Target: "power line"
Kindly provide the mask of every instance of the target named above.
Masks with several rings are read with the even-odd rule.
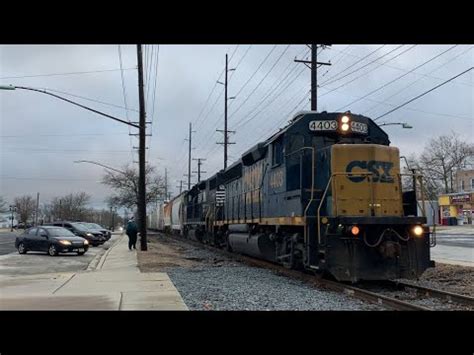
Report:
[[[82,99],[93,102],[98,103],[105,105],[122,109],[128,111],[133,111],[138,112],[138,110],[133,108],[130,108],[107,102],[98,100],[83,96],[67,92],[54,89],[46,88],[41,88],[52,92],[60,93],[65,95]]]
[[[242,91],[248,84],[253,78],[257,73],[273,52],[276,49],[277,45],[274,45],[272,48],[257,68],[253,73],[248,79],[237,92],[234,96],[238,96]]]
[[[74,134],[69,133],[67,134],[42,134],[22,135],[4,135],[0,136],[0,138],[4,138],[33,137],[58,137],[62,136],[66,137],[77,136],[101,136],[108,135],[106,136],[113,135],[124,135],[129,133],[127,132],[123,132],[121,133],[94,133]]]
[[[386,45],[382,45],[362,58],[351,65],[350,65],[344,69],[333,76],[327,79],[326,81],[321,83],[321,85],[328,84],[339,80],[353,73],[354,71],[344,76],[337,79],[333,79],[335,78],[339,75],[343,73],[356,65],[361,62],[384,47]],[[401,47],[402,46],[398,46],[395,50]],[[374,62],[372,62],[365,65],[369,65]],[[382,58],[382,57],[375,59],[378,60]],[[357,71],[364,67],[362,67],[356,70]],[[390,54],[390,51],[389,53],[386,54]]]
[[[305,72],[306,68],[303,67],[292,80],[288,82],[286,86],[282,88],[278,94],[274,96],[272,100],[268,101],[266,105],[265,105],[258,111],[256,113],[246,120],[245,121],[245,117],[239,121],[239,123],[232,129],[236,129],[239,127],[244,124],[246,124],[252,120],[267,107],[273,102],[283,93],[284,93],[287,88],[294,82]]]
[[[407,70],[396,66],[384,63],[382,65],[388,68],[389,68],[404,72]],[[421,73],[413,73],[419,76],[436,79],[441,80],[443,80],[443,78],[438,77],[427,74]],[[461,81],[457,81],[456,84],[466,85],[471,87],[473,86],[469,83],[463,82]],[[361,58],[361,57],[352,53],[347,52],[346,55],[356,58]],[[331,49],[343,54],[344,50],[339,50],[337,49],[332,47]]]
[[[455,56],[448,61],[438,66],[429,72],[427,73],[430,74],[436,71],[440,68],[452,62],[459,57],[463,55],[473,49],[472,45],[470,48],[468,48]],[[428,76],[424,75],[419,78],[415,80],[408,85],[404,87],[388,97],[384,99],[384,101],[388,100],[396,96],[400,93],[404,91],[426,77]],[[380,103],[371,107],[370,109],[366,110],[364,114],[368,114],[371,111],[380,106]],[[441,80],[445,80],[442,78],[437,78],[437,79]]]
[[[45,180],[64,181],[90,181],[97,182],[97,179],[88,179],[68,178],[59,178],[39,177],[27,177],[9,176],[1,176],[0,178],[3,179],[25,180]]]
[[[125,84],[124,75],[123,70],[121,70],[121,77],[122,91],[125,109],[126,109],[126,118],[130,123],[130,119],[128,114],[127,105],[127,100]],[[129,135],[130,149],[131,161],[135,160],[134,159],[133,148],[132,138],[130,134],[131,134],[131,129],[129,125],[128,127]],[[123,68],[122,55],[121,51],[121,47],[122,46],[118,45],[118,50],[119,64],[121,69]]]
[[[235,65],[235,69],[237,69],[240,65],[244,58],[245,58],[252,47],[254,45],[250,45],[247,49],[243,56],[240,58],[239,62]],[[229,83],[235,73],[235,71],[233,71],[230,76],[229,79]],[[229,63],[232,58],[232,55],[231,58],[230,57],[229,61]]]
[[[114,69],[98,70],[90,71],[70,72],[60,73],[42,74],[32,75],[14,76],[0,77],[0,80],[7,79],[19,79],[23,78],[44,77],[56,76],[73,75],[78,75],[95,73],[110,72],[116,71],[120,71],[123,69],[117,68],[119,69]],[[135,68],[126,68],[122,70],[133,70],[137,68]]]
[[[288,77],[297,69],[297,66],[294,66],[292,61],[290,61],[287,67],[282,71],[282,75],[276,79],[272,85],[268,90],[267,94],[262,98],[260,102],[244,116],[240,121],[244,121],[248,117],[257,109],[262,105],[264,101],[268,99],[279,87],[283,85]],[[277,97],[284,91],[280,91],[280,92],[273,100],[269,101],[265,107],[268,107],[269,104],[274,101],[276,97]],[[287,70],[293,65],[292,69],[287,73],[283,79],[281,78]],[[304,48],[303,51],[299,52],[296,56],[302,55],[308,49]],[[297,79],[295,78],[290,84]],[[287,86],[282,90],[284,90],[289,86]],[[275,87],[274,84],[278,84]],[[302,70],[300,74],[304,71]]]
[[[334,57],[334,61],[335,60],[325,73],[324,73],[320,76],[323,77],[327,75],[329,71],[335,67],[337,63],[338,63],[344,58],[345,58],[344,54],[346,54],[345,51],[346,53],[351,46],[352,48],[352,45],[348,45],[342,50],[335,50],[339,52],[339,56]],[[332,46],[331,49],[334,49]],[[337,59],[339,60],[336,60]]]
[[[381,115],[374,119],[374,121],[375,121],[395,111],[420,98],[442,86],[459,77],[474,69],[474,67],[470,68],[443,82],[443,83],[439,84],[432,88],[413,98],[405,102],[391,110]]]
[[[280,55],[269,70],[260,81],[257,85],[247,97],[233,113],[229,115],[229,118],[233,116],[236,112],[240,111],[239,110],[248,100],[255,92],[272,71],[279,62],[283,56],[288,50],[290,46],[289,44]]]
[[[388,82],[377,88],[371,91],[365,95],[353,101],[348,104],[344,105],[334,111],[338,111],[346,107],[352,105],[361,100],[390,85],[411,73],[436,59],[458,46],[456,45],[455,45],[440,53],[435,56],[424,62],[405,73]]]
[[[473,119],[470,117],[459,116],[455,115],[442,113],[426,111],[425,110],[417,109],[409,107],[404,107],[403,109],[411,111],[424,113],[437,116],[441,116],[454,118],[458,119],[467,120],[471,121]],[[379,104],[379,105],[383,105],[391,107],[396,107],[397,105],[398,104],[393,104],[386,101],[386,100],[382,101],[376,100],[369,98],[364,98],[364,100]],[[358,96],[347,94],[341,91],[337,91],[337,92],[346,96],[354,98],[358,98]]]
[[[223,74],[225,70],[225,68],[224,68],[219,75],[211,91],[208,96],[203,107],[200,112],[195,121],[194,123],[196,126],[198,122],[203,113],[204,112],[207,105],[214,92],[214,91],[218,84],[218,82]],[[239,46],[237,45],[232,53],[229,61],[232,59]],[[205,115],[207,116],[203,119],[205,120],[206,119],[208,115]],[[212,109],[207,113],[209,114]],[[213,106],[214,108],[215,104],[215,102]],[[247,50],[246,54],[248,52]],[[246,55],[245,53],[244,57]]]
[[[373,69],[354,78],[349,81],[342,84],[335,88],[331,89],[325,93],[319,96],[321,97],[326,95],[332,92],[337,90],[342,87],[347,85],[365,76],[374,71],[384,64],[397,58],[414,48],[417,45],[412,45],[412,46],[407,49],[406,49],[393,57],[388,59],[388,60],[383,63],[381,63]],[[389,52],[390,53],[396,50],[401,47],[399,47]]]

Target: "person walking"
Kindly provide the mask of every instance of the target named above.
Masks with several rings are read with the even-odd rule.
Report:
[[[129,243],[128,244],[129,250],[136,249],[136,246],[138,229],[137,225],[134,219],[134,217],[133,217],[128,221],[126,229],[126,233],[129,239]]]

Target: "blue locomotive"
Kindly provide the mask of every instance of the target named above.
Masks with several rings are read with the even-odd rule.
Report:
[[[327,273],[340,281],[378,280],[402,278],[417,278],[428,268],[435,265],[430,259],[430,231],[425,216],[418,216],[417,202],[424,199],[422,177],[414,173],[409,179],[413,181],[411,190],[403,191],[402,178],[398,148],[391,147],[388,135],[370,118],[348,112],[336,113],[306,111],[296,114],[285,128],[246,151],[236,163],[195,185],[174,200],[179,201],[180,233],[187,237],[240,253],[282,264],[290,268],[314,270]],[[174,205],[171,200],[168,209]]]

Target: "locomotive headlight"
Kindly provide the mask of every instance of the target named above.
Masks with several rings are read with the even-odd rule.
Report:
[[[349,130],[349,124],[347,123],[343,123],[341,126],[341,130],[345,132]]]
[[[341,121],[343,123],[349,123],[349,119],[350,120],[348,116],[342,116]]]
[[[423,233],[423,228],[421,226],[417,225],[412,228],[412,231],[415,236],[421,236]]]
[[[352,226],[350,230],[353,235],[356,236],[360,233],[360,230],[358,226]]]

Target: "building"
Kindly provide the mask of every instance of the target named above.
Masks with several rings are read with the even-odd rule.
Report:
[[[6,212],[4,213],[0,213],[0,228],[11,228],[11,212]],[[13,224],[13,226],[16,226],[18,223],[14,215]]]
[[[455,182],[455,186],[456,192],[469,192],[474,191],[474,170],[461,170],[457,172],[456,173]]]
[[[440,213],[440,219],[443,225],[454,224],[449,221],[450,218],[451,221],[456,220],[456,224],[473,224],[474,208],[474,189],[470,192],[461,192],[457,193],[445,194],[440,195],[438,200]]]

